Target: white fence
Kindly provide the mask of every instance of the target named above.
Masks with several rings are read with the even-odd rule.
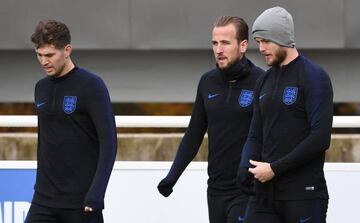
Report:
[[[146,127],[167,128],[176,127],[174,128],[183,127],[187,127],[191,116],[115,116],[116,124],[117,127]],[[0,115],[0,127],[37,127],[37,116],[31,115]],[[333,128],[353,128],[360,127],[360,116],[334,116],[333,121]]]
[[[168,198],[162,197],[158,192],[156,187],[158,183],[166,174],[172,162],[116,162],[108,186],[105,202],[104,218],[107,223],[129,222],[138,223],[142,222],[153,223],[208,222],[206,199],[207,162],[192,162],[183,174],[175,187],[172,195]],[[22,223],[30,203],[33,183],[35,179],[36,161],[0,161],[0,223]],[[325,163],[325,170],[330,196],[327,223],[341,222],[352,223],[358,223],[358,203],[360,196],[358,190],[360,186],[360,163]],[[187,127],[190,117],[186,116],[116,116],[116,127],[155,127],[159,128],[176,127]],[[37,127],[37,116],[0,116],[0,127]],[[354,116],[334,116],[333,128],[360,128],[360,117]],[[6,191],[17,191],[12,194]]]

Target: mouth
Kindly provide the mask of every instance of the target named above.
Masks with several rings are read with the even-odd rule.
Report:
[[[44,70],[49,73],[50,71],[51,73],[52,68],[53,67],[43,67]]]
[[[263,56],[267,59],[268,59],[273,55],[269,54],[263,54]]]
[[[217,56],[217,61],[220,62],[221,62],[227,59],[226,57],[222,56],[218,57]]]

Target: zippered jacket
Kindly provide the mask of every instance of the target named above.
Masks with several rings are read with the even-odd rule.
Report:
[[[246,168],[250,167],[249,159],[271,163],[270,164],[275,176],[271,181],[262,184],[255,179],[255,193],[266,195],[278,200],[295,200],[319,198],[329,198],[323,169],[326,151],[330,144],[333,113],[333,92],[330,78],[324,70],[306,57],[300,55],[287,65],[280,67],[271,67],[259,81],[255,91],[254,113],[248,138],[243,150],[240,167]]]
[[[230,194],[241,193],[236,183],[236,177],[241,155],[241,151],[247,137],[253,111],[253,92],[255,84],[259,76],[263,74],[263,70],[257,67],[245,57],[244,57],[228,70],[221,70],[216,68],[204,74],[200,80],[190,122],[186,132],[181,142],[172,166],[167,176],[159,185],[159,190],[164,192],[164,194],[169,195],[173,187],[180,176],[187,166],[193,159],[196,155],[203,140],[204,135],[207,130],[208,134],[208,192],[211,194]]]
[[[48,207],[61,208],[82,208],[88,206],[94,209],[103,209],[105,192],[115,159],[117,144],[115,120],[108,91],[103,81],[98,76],[80,68],[76,67],[66,75],[58,78],[46,76],[36,84],[35,91],[36,112],[38,116],[38,149],[37,172],[33,203]]]

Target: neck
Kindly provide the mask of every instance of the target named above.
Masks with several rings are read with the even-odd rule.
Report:
[[[62,71],[57,77],[61,77],[67,75],[75,66],[70,57],[67,62],[66,62],[64,67]]]
[[[239,59],[227,69],[220,69],[218,68],[224,80],[229,81],[235,81],[247,75],[248,74],[249,66],[248,62],[246,58],[246,57],[243,56]]]
[[[281,66],[287,65],[288,64],[298,57],[299,55],[299,54],[296,48],[286,48],[287,55],[286,57],[280,65]]]

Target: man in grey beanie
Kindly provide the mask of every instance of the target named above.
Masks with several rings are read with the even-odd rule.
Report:
[[[249,202],[245,223],[321,223],[325,222],[329,196],[323,170],[325,155],[330,143],[333,111],[333,92],[330,79],[326,72],[319,66],[299,53],[295,47],[293,18],[284,8],[276,7],[265,10],[253,23],[252,33],[266,62],[271,68],[259,80],[254,92],[254,112],[249,134],[243,149],[239,170],[246,169],[254,176],[254,188],[255,194]],[[246,171],[238,171],[238,182],[245,178]]]

